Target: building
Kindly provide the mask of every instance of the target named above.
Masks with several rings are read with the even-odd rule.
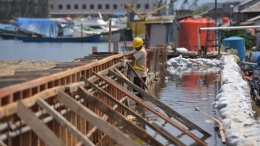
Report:
[[[202,6],[207,6],[211,9],[215,8],[215,3],[203,3]],[[217,3],[217,8],[222,8],[223,7],[223,3]]]
[[[233,7],[233,14],[232,18],[233,18],[232,20],[238,23],[246,21],[251,18],[258,16],[260,13],[260,7],[259,9],[260,4],[260,0],[248,0],[240,4]]]
[[[78,16],[82,16],[87,17],[85,16],[96,14],[96,16],[99,12],[103,15],[122,15],[126,13],[127,9],[127,4],[133,1],[134,0],[49,0],[49,11],[50,17],[61,17],[68,16],[68,15],[76,17]],[[138,13],[143,14],[147,13],[157,8],[158,6],[158,0],[137,0],[133,5],[133,7]]]
[[[215,12],[215,8],[211,8],[213,9],[209,9],[209,10],[199,14],[196,16],[208,17],[213,19],[214,20],[216,19],[215,16],[217,16],[217,19],[216,25],[218,26],[218,25],[223,23],[222,21],[224,17],[228,17],[229,18],[231,17],[231,13],[223,10],[223,8],[217,8],[217,15]]]
[[[240,4],[242,2],[238,1],[233,1],[235,2],[227,2],[223,3],[223,7],[222,5],[223,10],[229,12],[231,15],[233,11],[233,7]]]

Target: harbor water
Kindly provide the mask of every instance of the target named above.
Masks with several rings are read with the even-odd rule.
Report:
[[[204,139],[202,134],[195,131],[190,131],[194,134],[205,141],[210,146],[221,146],[223,145],[218,135],[214,129],[217,125],[215,121],[204,115],[200,111],[195,111],[195,107],[197,107],[202,111],[213,117],[218,119],[218,115],[212,105],[215,100],[219,87],[219,81],[217,81],[215,77],[216,73],[209,72],[201,74],[195,71],[188,74],[184,74],[186,75],[172,77],[167,80],[161,79],[159,83],[154,86],[155,95],[164,103],[212,135]],[[108,52],[108,43],[24,43],[20,41],[12,40],[0,40],[0,60],[46,60],[69,61],[86,56],[92,53],[92,47],[96,45],[98,52]],[[162,127],[177,137],[187,145],[196,145],[192,139],[184,135],[179,131],[166,124],[166,125]],[[154,131],[146,127],[147,132],[152,135],[155,135]],[[152,119],[161,126],[165,121],[159,121],[154,118]],[[146,112],[144,116],[151,117],[155,117],[150,113]],[[157,138],[165,144],[167,144],[167,142],[158,136]],[[151,104],[154,108],[163,113],[159,108]],[[171,118],[179,124],[174,118]]]
[[[218,127],[217,123],[209,117],[210,116],[218,119],[218,114],[214,107],[212,104],[214,101],[220,87],[219,79],[215,79],[218,73],[212,72],[207,72],[201,73],[197,71],[193,71],[184,75],[178,76],[173,76],[166,80],[162,80],[161,83],[155,86],[156,95],[161,101],[186,118],[206,131],[212,136],[204,138],[202,134],[195,130],[190,130],[190,132],[202,139],[210,146],[223,146],[219,134],[215,130],[216,127]],[[180,131],[167,124],[164,126],[164,121],[159,121],[155,118],[155,119],[152,118],[157,124],[161,126],[169,132],[174,134],[174,136],[178,137],[186,145],[198,145],[190,138],[184,134]],[[153,117],[155,116],[150,113],[145,112],[147,117]],[[154,132],[150,129],[145,129],[154,136]],[[152,105],[153,107],[162,113],[165,113],[157,107]],[[180,125],[183,125],[172,117],[171,119]],[[196,106],[201,111],[195,111]],[[205,116],[202,112],[206,113],[208,116]],[[161,141],[164,139],[157,138]],[[163,144],[167,144],[166,140]]]
[[[19,60],[17,59],[25,60],[53,60],[66,62],[67,61],[71,61],[77,58],[81,58],[90,54],[92,54],[92,47],[97,47],[97,51],[100,52],[108,52],[108,43],[25,43],[21,41],[17,40],[4,40],[0,39],[0,60]],[[111,44],[111,51],[113,51],[113,44]],[[118,45],[123,45],[123,42]]]

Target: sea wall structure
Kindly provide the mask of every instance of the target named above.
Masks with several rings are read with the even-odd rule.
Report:
[[[244,145],[256,146],[260,145],[260,124],[258,120],[254,119],[254,113],[255,113],[252,109],[251,103],[250,90],[249,86],[246,81],[242,78],[242,76],[240,72],[240,68],[232,55],[225,55],[221,57],[222,65],[222,86],[219,93],[216,98],[215,106],[219,113],[221,120],[223,124],[226,137],[227,145],[238,146],[246,146]]]
[[[85,61],[91,58],[97,60],[89,62],[83,65],[79,63],[59,63],[58,65],[63,71],[9,86],[0,88],[0,145],[17,146],[33,145],[34,146],[44,146],[48,145],[52,146],[63,145],[69,146],[90,145],[112,145],[116,144],[128,146],[138,145],[135,141],[142,141],[143,144],[147,144],[153,146],[159,146],[163,145],[161,141],[148,133],[141,125],[148,127],[172,144],[185,146],[185,142],[180,140],[177,134],[168,131],[156,123],[148,121],[129,107],[129,98],[148,111],[156,115],[161,120],[178,130],[199,145],[206,146],[207,144],[203,139],[196,136],[193,132],[199,132],[205,137],[212,136],[207,132],[156,98],[152,93],[145,91],[132,83],[128,78],[131,71],[131,63],[127,58],[132,55],[130,51],[128,54],[118,53],[101,53],[78,59],[79,60]],[[152,74],[159,74],[166,70],[166,46],[161,46],[147,49],[148,57],[149,79]],[[129,88],[129,87],[144,95],[145,100],[149,101],[149,104],[135,95]],[[140,125],[135,124],[126,117],[134,117]],[[150,105],[152,103],[166,113],[159,112]],[[64,67],[69,68],[64,70]]]

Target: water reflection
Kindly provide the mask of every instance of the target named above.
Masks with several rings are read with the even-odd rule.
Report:
[[[215,67],[213,68],[195,69],[195,70],[187,68],[181,68],[174,69],[173,67],[170,71],[174,71],[170,73],[168,68],[167,78],[160,83],[154,87],[154,91],[160,91],[155,94],[159,96],[157,97],[164,103],[185,117],[192,122],[206,131],[211,134],[211,137],[206,137],[202,134],[195,130],[190,130],[193,134],[202,139],[210,146],[221,146],[223,145],[218,135],[213,128],[218,127],[217,123],[208,117],[197,111],[195,111],[195,107],[197,107],[207,114],[218,119],[218,116],[215,110],[211,104],[215,101],[215,97],[217,94],[219,86],[219,81],[215,79],[217,73],[220,69]],[[197,145],[196,142],[185,134],[184,134],[176,128],[166,123],[162,119],[158,119],[153,121],[161,126],[166,130],[178,138],[187,145]],[[156,135],[156,138],[168,145],[167,140],[161,137]],[[157,133],[147,127],[146,129],[152,136]],[[173,118],[170,118],[175,122],[183,126],[185,129],[189,129]],[[155,116],[150,112],[146,112],[145,115],[149,117]],[[157,107],[151,104],[154,108],[162,113],[165,113]]]

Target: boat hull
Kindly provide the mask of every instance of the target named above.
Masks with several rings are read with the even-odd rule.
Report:
[[[114,42],[115,41],[119,41],[120,39],[120,32],[119,31],[115,33],[112,33],[111,37],[111,41]],[[109,40],[109,33],[103,33],[100,38],[99,42],[108,42]]]
[[[4,33],[0,33],[0,37],[5,40],[14,39],[15,35],[15,34]]]
[[[42,37],[16,37],[17,40],[22,40],[24,42],[99,42],[99,41],[101,34],[99,34],[97,35],[88,36],[82,37],[61,37],[56,38]]]

